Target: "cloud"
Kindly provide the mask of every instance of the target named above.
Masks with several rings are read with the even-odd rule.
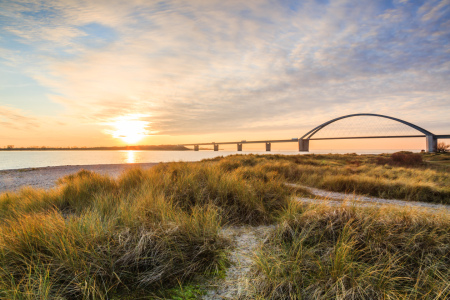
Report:
[[[448,1],[425,1],[422,5],[410,2],[346,1],[340,0],[324,2],[303,1],[297,6],[281,1],[167,1],[156,3],[145,1],[64,1],[51,2],[41,1],[10,2],[2,14],[7,20],[2,29],[20,42],[34,48],[26,57],[7,48],[9,62],[18,66],[27,74],[52,91],[51,99],[66,106],[66,114],[83,122],[101,124],[113,117],[144,113],[152,116],[144,118],[160,134],[196,134],[248,129],[267,130],[267,123],[280,128],[306,126],[343,114],[365,111],[415,117],[418,122],[431,125],[436,120],[447,120],[449,111],[450,39],[450,15]]]
[[[6,128],[17,130],[32,130],[40,127],[38,119],[29,116],[25,113],[17,109],[3,106],[0,106],[0,126],[5,129]]]

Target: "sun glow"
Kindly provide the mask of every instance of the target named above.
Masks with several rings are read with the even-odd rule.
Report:
[[[141,120],[140,119],[148,115],[134,114],[132,115],[122,116],[115,119],[111,122],[105,124],[113,127],[113,130],[106,130],[106,133],[111,134],[115,138],[119,138],[128,144],[134,144],[140,141],[145,137],[149,135],[148,129],[150,122]]]

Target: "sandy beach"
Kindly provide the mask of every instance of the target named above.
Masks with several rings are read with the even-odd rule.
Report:
[[[36,168],[5,170],[0,170],[0,193],[8,191],[16,191],[25,186],[30,186],[34,188],[49,189],[54,187],[58,178],[75,173],[83,169],[103,174],[109,175],[116,178],[123,172],[130,169],[139,167],[144,169],[148,169],[158,163],[138,163],[136,164],[110,164],[88,165],[64,166]]]

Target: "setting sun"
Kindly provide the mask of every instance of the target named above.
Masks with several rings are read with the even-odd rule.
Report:
[[[139,120],[145,115],[139,115],[135,114],[133,115],[124,116],[116,118],[113,122],[106,123],[114,128],[111,130],[106,130],[106,133],[111,134],[114,138],[118,138],[122,139],[125,143],[132,144],[137,143],[149,134],[147,128],[149,125],[148,121]]]

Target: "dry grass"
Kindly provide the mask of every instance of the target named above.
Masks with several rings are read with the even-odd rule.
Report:
[[[408,209],[401,209],[390,206],[368,209],[344,206],[338,209],[325,206],[293,204],[282,215],[277,231],[268,240],[255,257],[255,277],[254,281],[255,298],[268,299],[448,299],[450,295],[450,216],[444,213],[438,214]]]
[[[218,234],[224,224],[264,224],[274,222],[277,213],[285,207],[293,191],[286,189],[278,175],[250,172],[245,167],[235,171],[208,161],[196,164],[184,163],[163,164],[146,171],[135,169],[124,174],[117,180],[87,171],[82,171],[59,180],[59,187],[48,191],[26,188],[16,193],[3,193],[0,197],[0,296],[7,299],[62,298],[104,299],[131,293],[166,297],[171,289],[189,282],[199,276],[209,276],[221,273],[227,263],[226,252],[229,243]]]
[[[225,225],[246,225],[279,224],[277,232],[256,258],[258,273],[255,297],[287,299],[294,297],[305,299],[320,298],[326,299],[367,298],[444,298],[449,295],[449,216],[385,208],[381,210],[316,207],[294,205],[291,200],[292,195],[309,196],[308,191],[286,187],[287,181],[338,191],[347,191],[378,196],[443,203],[450,203],[449,170],[426,166],[407,168],[375,164],[376,157],[351,155],[265,156],[240,155],[194,163],[176,163],[162,164],[145,171],[137,169],[125,173],[117,180],[87,171],[83,171],[61,179],[57,188],[45,191],[26,188],[16,193],[0,194],[0,299],[101,299],[170,298],[181,291],[197,291],[190,285],[203,276],[214,276],[223,272],[227,265],[228,241],[219,234]]]
[[[26,189],[16,194],[4,194],[1,198],[3,219],[0,229],[0,297],[10,299],[62,298],[105,299],[133,292],[137,294],[157,295],[198,275],[214,275],[226,266],[226,241],[219,236],[222,220],[218,208],[212,205],[191,206],[189,210],[185,210],[160,191],[146,184],[140,185],[131,190],[130,184],[141,171],[137,170],[126,174],[116,182],[106,177],[84,171],[61,180],[65,183],[54,191],[37,191]]]
[[[257,163],[255,167],[265,172],[280,175],[287,181],[313,187],[320,188],[332,191],[353,193],[373,196],[383,198],[450,204],[450,170],[445,168],[436,168],[427,164],[416,167],[400,167],[388,165],[376,165],[377,156],[361,156],[354,154],[347,155],[313,155],[283,156],[279,155],[269,156],[254,156]]]

